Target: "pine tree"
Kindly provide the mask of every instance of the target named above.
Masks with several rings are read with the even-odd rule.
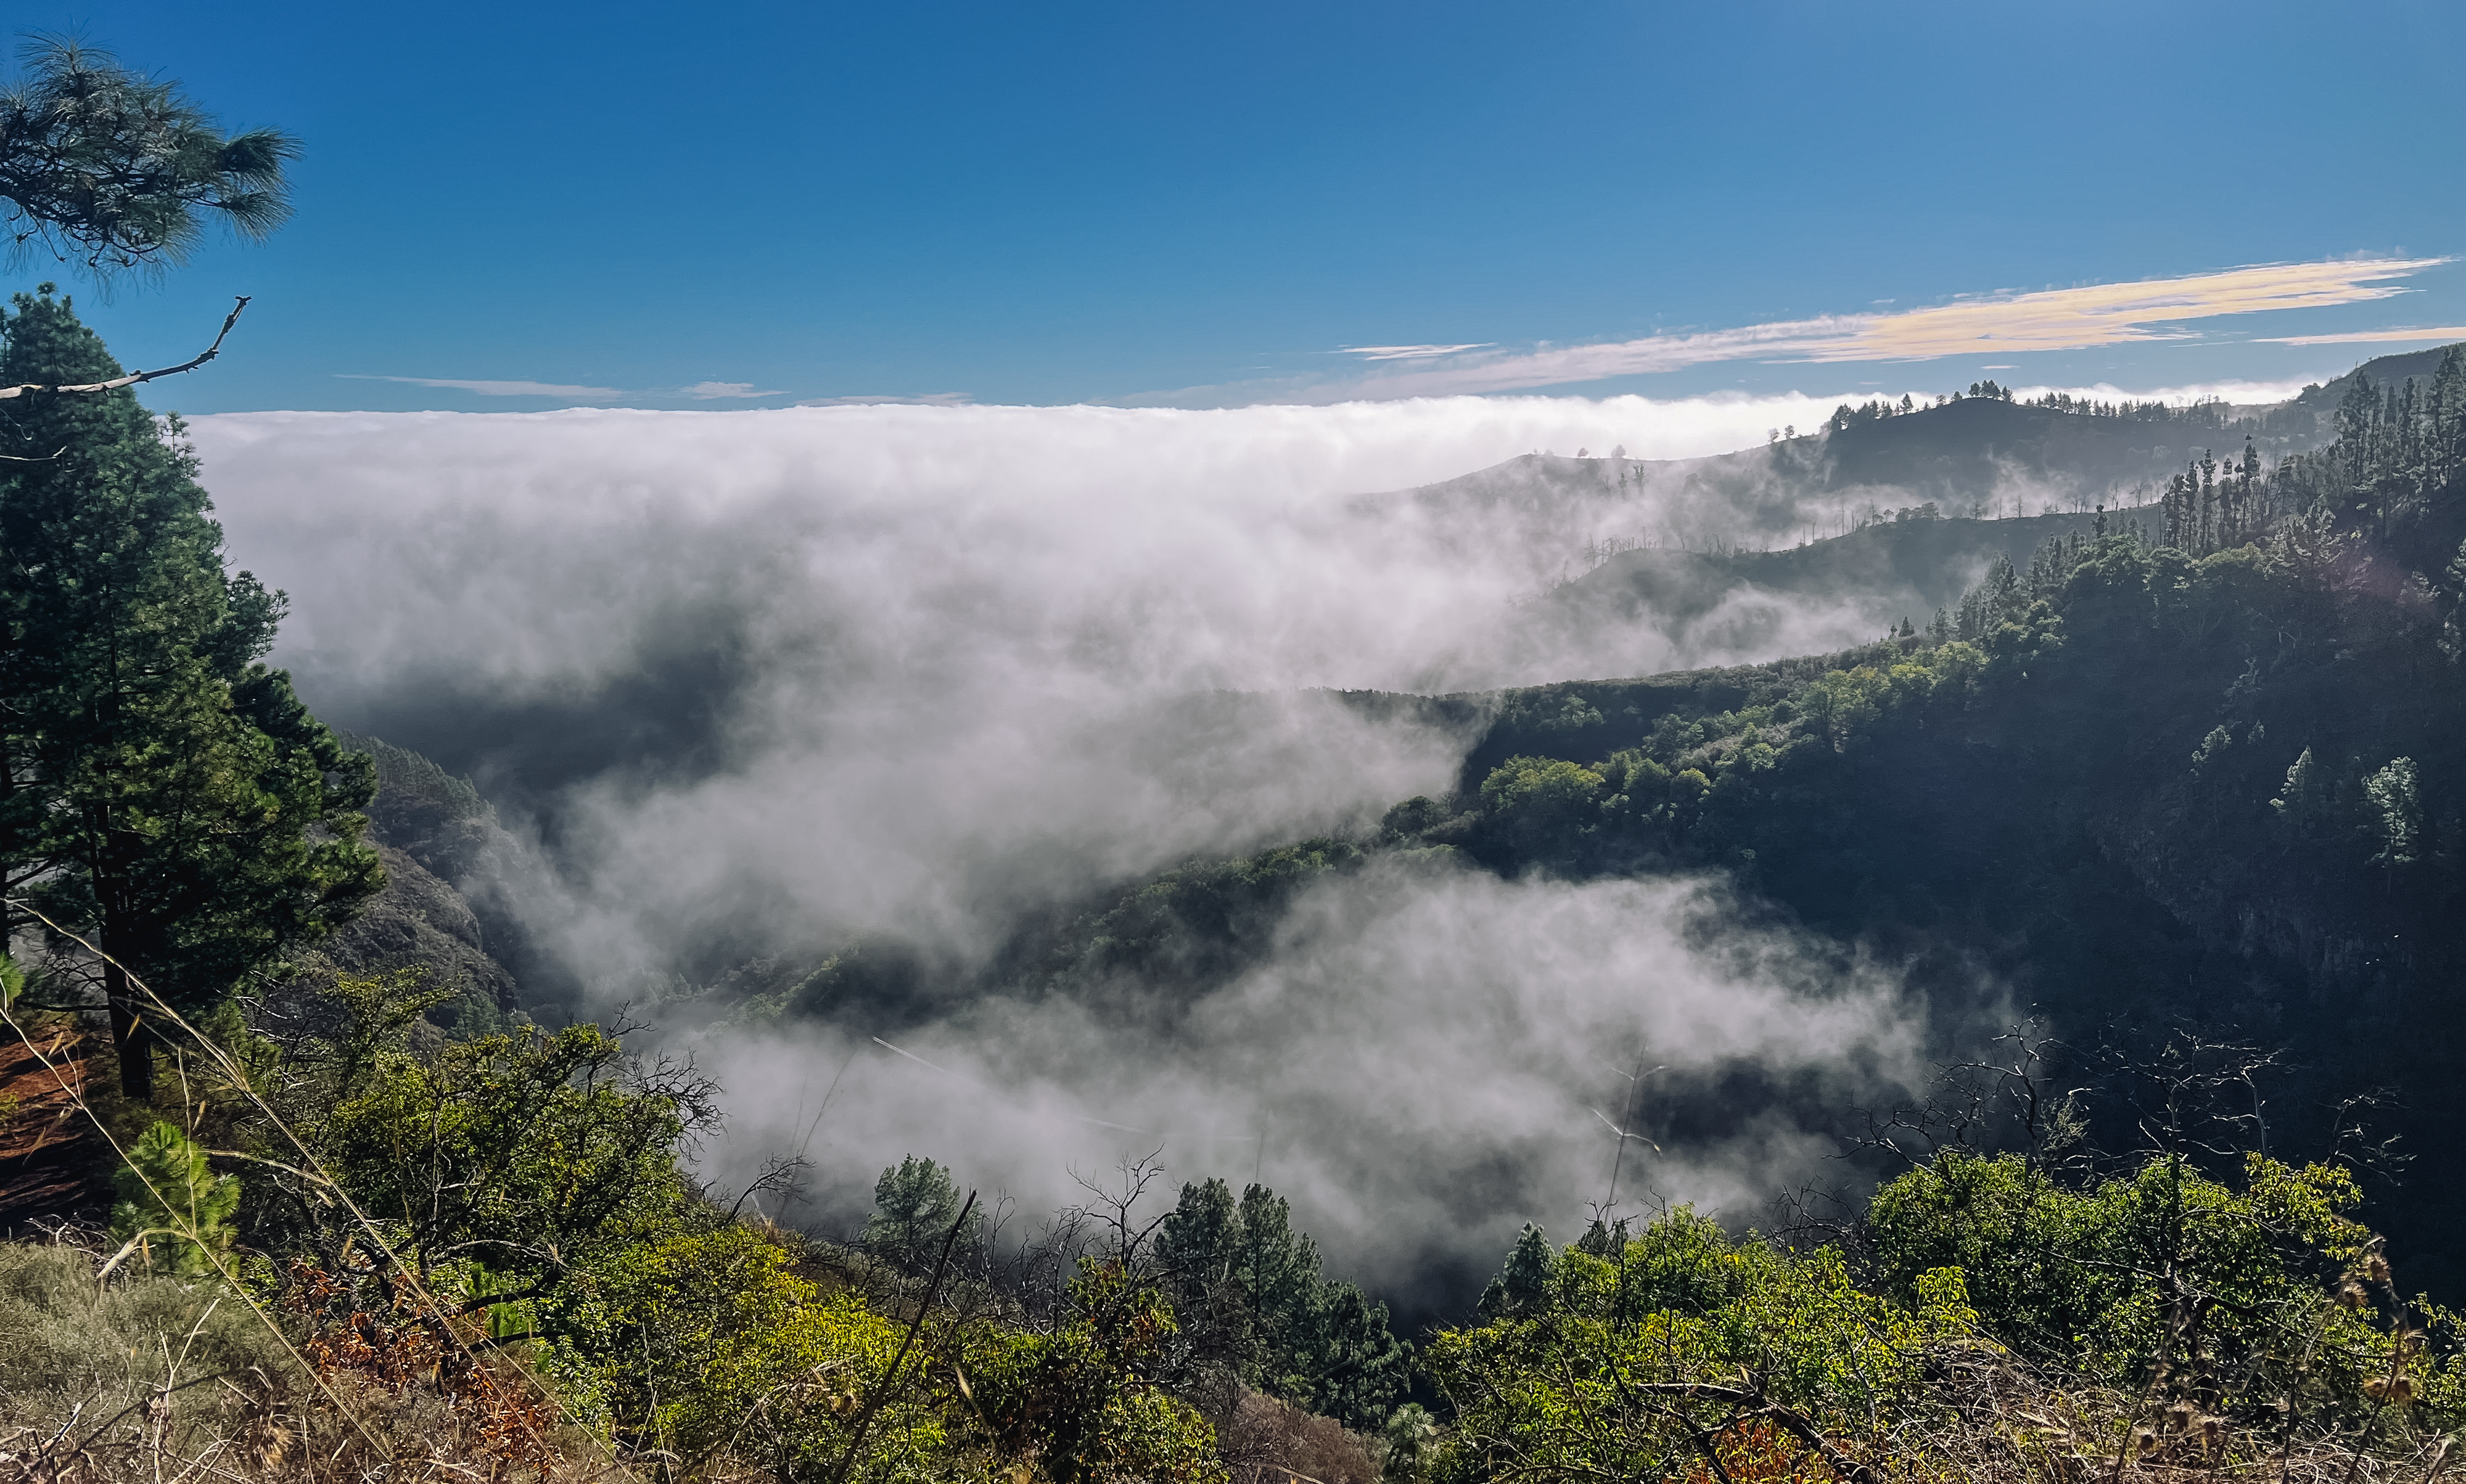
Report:
[[[1546,1303],[1550,1279],[1556,1268],[1556,1255],[1541,1228],[1527,1223],[1497,1277],[1488,1286],[1478,1303],[1478,1311],[1487,1318],[1522,1317],[1536,1314]]]
[[[861,1239],[867,1248],[905,1268],[917,1270],[931,1265],[962,1210],[962,1200],[949,1170],[932,1159],[908,1156],[897,1166],[885,1169],[875,1186],[875,1203]],[[982,1220],[973,1212],[958,1241],[963,1247],[974,1244]]]
[[[229,1224],[242,1193],[237,1176],[212,1174],[205,1152],[170,1122],[158,1122],[130,1148],[127,1163],[112,1177],[118,1201],[112,1211],[111,1232],[124,1248],[133,1245],[154,1270],[180,1276],[199,1276],[214,1269],[214,1258],[230,1246],[234,1235]]]
[[[1178,1321],[1196,1363],[1227,1366],[1250,1385],[1330,1415],[1357,1429],[1376,1427],[1408,1387],[1411,1349],[1388,1328],[1388,1311],[1352,1285],[1323,1280],[1315,1243],[1290,1228],[1289,1203],[1263,1185],[1247,1185],[1238,1203],[1223,1180],[1184,1184],[1177,1206],[1159,1225],[1155,1251],[1173,1291]]]
[[[109,956],[101,968],[125,1091],[150,1096],[152,1024],[128,980],[129,973],[191,1020],[291,947],[346,921],[384,880],[374,853],[358,843],[374,771],[304,710],[284,673],[262,665],[283,605],[249,573],[226,574],[220,535],[191,456],[123,390],[94,395],[30,394],[0,403],[0,442],[53,454],[0,466],[0,881]],[[98,338],[46,286],[0,322],[0,384],[102,380],[119,371]]]
[[[126,272],[152,273],[184,260],[202,240],[207,220],[218,220],[242,240],[261,240],[289,216],[285,166],[299,155],[298,142],[280,130],[261,129],[228,135],[174,84],[122,66],[109,54],[55,38],[29,47],[22,79],[0,92],[0,216],[18,247],[38,243],[103,280]]]
[[[2422,810],[2415,764],[2411,758],[2400,756],[2365,777],[2362,786],[2369,812],[2372,836],[2379,847],[2370,863],[2384,866],[2393,875],[2395,867],[2414,863],[2422,825]]]
[[[2316,762],[2311,749],[2307,746],[2289,769],[2282,789],[2271,805],[2283,826],[2300,840],[2318,835],[2331,809],[2331,791],[2325,768]]]

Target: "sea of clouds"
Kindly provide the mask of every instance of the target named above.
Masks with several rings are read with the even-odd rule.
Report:
[[[1774,658],[1869,639],[1874,619],[1853,599],[1767,601],[1754,622],[1674,631],[1652,617],[1584,630],[1530,621],[1535,601],[1588,544],[1676,527],[1751,543],[1795,530],[1802,513],[1767,490],[1735,512],[1705,507],[1649,470],[1521,502],[1379,498],[1537,452],[1661,461],[1762,444],[1770,428],[1817,424],[1839,397],[1687,400],[1512,397],[1218,411],[867,406],[727,413],[240,414],[190,424],[235,560],[291,596],[278,661],[322,715],[471,771],[535,847],[512,908],[576,982],[617,996],[648,977],[862,931],[899,934],[960,974],[998,946],[1020,917],[1178,863],[1369,821],[1397,798],[1448,788],[1468,737],[1463,726],[1339,704],[1321,688],[1437,693]],[[1562,883],[1381,871],[1318,888],[1292,912],[1269,959],[1165,1023],[1110,1022],[1072,1003],[977,1002],[901,1036],[939,1071],[881,1049],[862,1023],[713,1038],[697,1050],[730,1089],[731,1135],[709,1157],[722,1182],[811,1135],[817,1220],[860,1216],[873,1174],[907,1153],[929,1154],[1033,1208],[1069,1198],[1070,1175],[1160,1144],[1177,1175],[1260,1173],[1346,1266],[1483,1266],[1528,1218],[1565,1229],[1602,1196],[1617,1141],[1612,1063],[1667,1062],[1670,1086],[1739,1088],[1733,1120],[1654,1153],[1633,1143],[1634,1200],[1694,1201],[1740,1214],[1819,1165],[1827,1144],[1790,1109],[1889,1100],[1917,1074],[1923,1032],[1892,973],[1735,911],[1718,881]]]

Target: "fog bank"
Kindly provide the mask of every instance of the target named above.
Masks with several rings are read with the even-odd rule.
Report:
[[[1781,484],[1711,498],[1625,461],[1760,444],[1767,426],[1818,421],[1834,398],[1690,402],[1504,398],[1209,412],[878,406],[726,414],[235,415],[191,425],[235,560],[292,596],[278,661],[322,715],[473,773],[535,847],[499,903],[602,1007],[651,980],[881,931],[925,949],[936,974],[963,978],[1027,914],[1175,864],[1369,820],[1399,798],[1448,788],[1480,712],[1349,702],[1333,690],[1443,692],[1775,658],[1870,639],[1875,621],[1851,596],[1782,598],[1751,591],[1688,626],[1648,609],[1573,626],[1534,602],[1594,545],[1662,529],[1755,544],[1811,519]],[[1037,1210],[1072,1195],[1067,1173],[1161,1145],[1177,1177],[1258,1175],[1289,1196],[1342,1270],[1474,1271],[1529,1218],[1560,1233],[1606,1194],[1620,1065],[1651,1058],[1663,1151],[1637,1159],[1621,1203],[1681,1200],[1740,1215],[1821,1165],[1820,1110],[1888,1097],[1909,1078],[1922,1034],[1893,975],[1738,915],[1709,881],[1553,884],[1381,869],[1310,892],[1263,963],[1194,1002],[1178,985],[1131,986],[1174,1014],[1122,1019],[1062,1001],[975,1002],[906,1035],[940,1073],[877,1048],[860,1023],[707,1038],[700,1051],[729,1090],[731,1135],[710,1157],[723,1181],[802,1138],[836,1068],[849,1068],[816,1134],[822,1215],[846,1219],[882,1165],[927,1153]],[[1595,458],[1576,484],[1486,487],[1470,500],[1388,496],[1538,450]]]
[[[1105,1175],[1121,1157],[1159,1150],[1173,1180],[1261,1180],[1290,1199],[1339,1271],[1380,1273],[1392,1285],[1414,1273],[1487,1274],[1528,1219],[1571,1241],[1609,1195],[1618,1122],[1652,1140],[1630,1142],[1620,1170],[1619,1213],[1633,1216],[1683,1202],[1735,1221],[1763,1219],[1773,1196],[1800,1181],[1839,1179],[1830,1130],[1850,1107],[1887,1105],[1920,1079],[1926,1022],[1893,972],[1781,928],[1748,924],[1714,879],[1523,884],[1401,863],[1320,886],[1296,905],[1268,961],[1160,1022],[1055,1002],[983,1001],[882,1047],[856,1025],[784,1037],[718,1037],[704,1047],[763,1096],[739,1095],[714,1168],[741,1183],[760,1152],[805,1150],[817,1162],[814,1212],[827,1228],[862,1220],[874,1173],[913,1152],[939,1155],[963,1183],[1008,1191],[1031,1214],[1084,1196],[1068,1171]]]
[[[1583,631],[1530,620],[1530,603],[1592,544],[1669,523],[1670,492],[1639,479],[1579,495],[1471,504],[1357,497],[1461,473],[1534,447],[1669,454],[1726,441],[1805,402],[1468,399],[1377,406],[1211,412],[880,406],[721,414],[584,411],[536,415],[240,415],[198,419],[192,429],[236,559],[293,596],[278,654],[321,715],[426,753],[535,814],[563,870],[542,926],[587,978],[655,967],[680,933],[723,914],[737,937],[828,923],[978,941],[1023,900],[1065,896],[1090,882],[1342,822],[1401,797],[1445,788],[1463,737],[1290,694],[1312,687],[1439,692],[1769,658],[1869,638],[1871,618],[1838,602],[1748,602],[1755,619],[1669,633],[1649,612]],[[1280,694],[1274,702],[1193,708],[1216,691]],[[1722,511],[1695,508],[1690,528],[1719,530]]]

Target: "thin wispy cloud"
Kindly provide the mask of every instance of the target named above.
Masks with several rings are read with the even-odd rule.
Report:
[[[482,395],[507,397],[547,397],[582,401],[609,401],[627,395],[621,389],[548,383],[530,380],[493,380],[336,373],[342,379],[366,379],[468,392]]]
[[[1504,392],[1579,384],[1737,360],[1793,363],[1915,362],[1958,355],[2069,350],[2198,338],[2186,322],[2241,314],[2330,307],[2380,300],[2410,291],[2391,281],[2453,260],[2446,258],[2377,258],[2253,265],[2164,279],[1964,297],[1943,304],[1888,313],[1858,313],[1648,337],[1630,341],[1461,353],[1435,347],[1391,349],[1433,351],[1420,365],[1339,380],[1302,378],[1191,390],[1130,400],[1181,405],[1209,401],[1325,403]]]
[[[795,404],[801,407],[863,406],[876,405],[963,406],[973,402],[973,394],[962,393],[939,393],[911,395],[886,394],[859,394],[805,400]]]
[[[1490,348],[1495,343],[1470,343],[1451,345],[1369,346],[1340,348],[1339,353],[1356,355],[1368,361],[1388,361],[1432,359]]]
[[[532,380],[446,378],[337,373],[341,379],[373,380],[464,392],[495,397],[535,397],[603,404],[622,399],[670,400],[680,398],[697,401],[761,398],[790,394],[782,389],[761,389],[753,382],[705,381],[685,386],[635,391],[608,387],[549,383]]]
[[[2288,337],[2269,337],[2260,339],[2255,343],[2298,346],[2466,341],[2466,325],[2439,327],[2388,329]]]

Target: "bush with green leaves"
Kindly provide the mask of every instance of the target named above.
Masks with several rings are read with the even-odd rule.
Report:
[[[1805,1426],[1827,1440],[1870,1437],[1876,1420],[1928,1405],[1927,1359],[1931,1347],[1966,1342],[1975,1319],[1958,1269],[1921,1274],[1915,1306],[1866,1292],[1835,1248],[1797,1254],[1756,1239],[1737,1240],[1683,1206],[1606,1257],[1573,1247],[1550,1255],[1537,1230],[1528,1227],[1493,1294],[1489,1324],[1438,1334],[1426,1351],[1428,1370],[1456,1412],[1457,1432],[1433,1467],[1440,1479],[1484,1479],[1504,1469],[1540,1479],[1686,1477],[1703,1457],[1707,1437],[1745,1414]]]
[[[873,1311],[854,1290],[832,1292],[794,1270],[792,1252],[773,1233],[733,1225],[642,1245],[596,1267],[559,1300],[544,1324],[551,1370],[591,1417],[640,1455],[664,1456],[688,1476],[753,1466],[786,1481],[831,1479],[845,1457],[851,1479],[1157,1480],[1159,1484],[1222,1484],[1212,1432],[1195,1412],[1155,1386],[1146,1375],[1174,1327],[1161,1294],[1116,1268],[1089,1262],[1072,1285],[1065,1322],[1041,1333],[937,1313],[911,1345],[908,1322]]]
[[[1455,1427],[1429,1465],[1436,1479],[1722,1476],[1723,1470],[1872,1471],[1873,1476],[2083,1476],[2137,1458],[2157,1467],[2215,1469],[2297,1457],[2337,1473],[2429,1452],[2466,1420],[2466,1371],[2455,1315],[2399,1289],[2379,1239],[2348,1215],[2360,1197],[2350,1171],[2247,1156],[2233,1184],[2162,1154],[2109,1177],[2067,1186],[2021,1157],[1946,1151],[1880,1189],[1867,1212],[1854,1263],[1838,1245],[1797,1250],[1752,1236],[1737,1240],[1683,1207],[1610,1251],[1555,1250],[1528,1225],[1481,1305],[1487,1323],[1440,1334],[1427,1349],[1428,1371],[1455,1410]]]
[[[2239,1185],[2212,1178],[2177,1157],[2153,1157],[2133,1170],[2074,1188],[2050,1178],[2018,1154],[1984,1157],[1948,1150],[1882,1187],[1869,1205],[1866,1225],[1886,1292],[1908,1303],[1930,1271],[1962,1270],[1982,1332],[2049,1370],[2128,1391],[2163,1367],[2173,1383],[2203,1391],[2210,1408],[2256,1420],[2287,1396],[2307,1411],[2358,1415],[2374,1409],[2365,1383],[2390,1367],[2392,1311],[2453,1346],[2460,1338],[2448,1310],[2355,1278],[2378,1259],[2379,1240],[2350,1215],[2363,1195],[2350,1170],[2321,1163],[2298,1166],[2248,1153]],[[2414,1370],[2423,1413],[2449,1427],[2466,1421],[2466,1394],[2453,1366]]]
[[[552,1292],[597,1255],[726,1220],[696,1198],[682,1164],[695,1135],[716,1122],[713,1086],[686,1066],[641,1061],[605,1028],[585,1022],[551,1033],[532,1026],[416,1049],[411,1034],[424,1011],[453,994],[409,974],[365,978],[346,976],[319,994],[320,1018],[280,1041],[258,1037],[247,1048],[247,1073],[360,1213],[379,1224],[391,1248],[418,1272],[484,1270],[500,1302]],[[332,1268],[346,1241],[365,1241],[324,1185],[288,1173],[298,1157],[285,1135],[247,1122],[233,1134],[241,1151],[277,1162],[255,1165],[249,1240],[263,1248],[312,1252]]]

